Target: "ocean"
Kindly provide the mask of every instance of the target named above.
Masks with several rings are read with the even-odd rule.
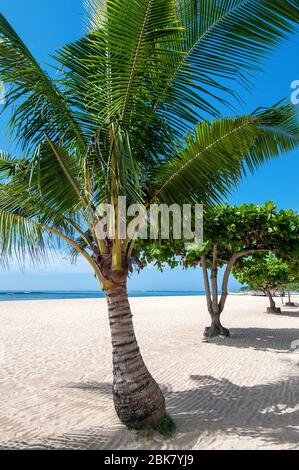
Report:
[[[81,299],[102,298],[104,297],[104,293],[100,291],[0,291],[0,301],[8,301],[41,300],[73,299]],[[193,296],[204,295],[203,291],[147,291],[129,291],[129,297],[147,297],[164,296],[162,297],[171,296]]]

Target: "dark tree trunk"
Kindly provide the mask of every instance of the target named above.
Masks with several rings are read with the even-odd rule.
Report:
[[[270,290],[267,290],[267,295],[269,299],[270,304],[270,308],[273,309],[275,309],[276,308],[276,304],[274,300],[273,296]]]
[[[205,256],[202,256],[201,261],[201,267],[202,265],[206,297],[208,310],[211,317],[211,326],[205,328],[204,334],[204,338],[210,338],[220,336],[230,337],[230,333],[229,330],[223,327],[220,320],[220,316],[223,310],[225,303],[227,295],[227,285],[229,273],[229,269],[227,270],[225,278],[223,285],[223,290],[220,302],[218,302],[218,281],[217,250],[217,246],[214,246],[213,253],[213,262],[211,272],[211,277],[212,295],[209,281],[206,260]]]
[[[214,313],[213,311],[209,312],[211,316],[211,326],[206,328],[204,334],[205,337],[208,338],[219,336],[221,336],[230,337],[230,333],[228,329],[224,328],[221,323],[220,318],[221,314],[217,312]]]
[[[166,415],[165,404],[165,400],[161,391],[158,385],[149,372],[143,361],[135,336],[131,311],[129,304],[126,283],[115,286],[106,291],[109,314],[109,319],[111,332],[113,353],[113,393],[115,409],[121,421],[129,428],[139,429],[149,426],[157,425]]]
[[[266,309],[268,313],[281,313],[281,309],[276,307],[276,304],[273,298],[273,297],[272,293],[270,289],[268,289],[267,288],[266,293],[269,299],[270,305],[270,307]]]
[[[262,248],[255,250],[247,249],[234,254],[230,258],[227,263],[222,282],[222,291],[220,300],[218,303],[218,250],[217,245],[214,244],[211,267],[211,287],[209,279],[207,264],[207,260],[205,255],[201,256],[201,265],[203,272],[204,283],[207,303],[208,310],[211,317],[211,326],[206,328],[204,334],[205,338],[220,336],[230,337],[230,331],[222,326],[220,319],[222,313],[224,309],[228,294],[228,281],[233,268],[238,259],[258,251],[267,251]],[[274,301],[270,291],[269,293],[271,300],[269,301],[274,303],[275,314],[282,311],[280,309],[276,309]]]
[[[293,301],[292,303],[291,296],[291,294],[292,293],[288,292],[288,302],[285,303],[285,306],[290,307],[295,307],[296,305]]]

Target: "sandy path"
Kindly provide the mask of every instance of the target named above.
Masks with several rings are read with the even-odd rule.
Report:
[[[0,448],[49,448],[116,449],[120,448],[179,449],[274,449],[299,449],[299,367],[288,353],[291,342],[299,338],[299,311],[290,308],[281,315],[268,315],[264,313],[267,302],[264,298],[230,296],[224,317],[224,324],[232,329],[233,338],[214,340],[208,343],[201,343],[202,332],[208,321],[204,298],[186,297],[132,299],[136,330],[143,355],[150,370],[163,387],[166,396],[168,411],[177,423],[177,432],[174,438],[166,441],[156,436],[148,441],[122,427],[114,413],[111,396],[111,351],[108,325],[104,300],[0,302]]]

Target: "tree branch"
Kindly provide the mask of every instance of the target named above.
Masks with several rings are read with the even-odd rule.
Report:
[[[43,224],[40,225],[46,230],[62,239],[76,250],[86,259],[93,269],[99,281],[101,286],[103,286],[101,277],[101,273],[97,264],[96,263],[88,253],[78,245],[71,239],[62,233],[55,229],[47,225]]]
[[[213,247],[213,255],[211,272],[212,292],[212,301],[213,313],[216,313],[218,309],[218,281],[217,277],[218,273],[218,263],[217,265],[218,248],[216,244]]]
[[[202,255],[201,260],[201,266],[203,271],[203,275],[205,290],[206,298],[207,302],[208,310],[211,315],[212,311],[212,306],[211,293],[207,267],[206,261],[206,257]]]
[[[232,256],[227,264],[223,278],[222,285],[222,293],[220,301],[218,306],[219,308],[220,314],[223,311],[228,294],[228,285],[229,277],[234,266],[237,260],[241,258],[242,257],[259,252],[270,251],[266,249],[258,249],[254,250],[252,249],[250,250],[244,250],[240,252],[235,254]]]

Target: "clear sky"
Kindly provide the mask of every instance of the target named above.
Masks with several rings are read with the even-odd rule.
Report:
[[[45,65],[49,61],[48,54],[53,52],[64,44],[81,36],[85,30],[82,0],[0,0],[0,10],[9,20],[39,61]],[[292,208],[299,211],[298,175],[299,171],[299,150],[265,165],[253,176],[248,177],[229,198],[229,202],[237,204],[245,202],[263,203],[271,198],[281,208]],[[263,73],[256,75],[252,94],[243,93],[243,98],[246,104],[240,113],[250,112],[260,106],[269,106],[284,98],[290,99],[291,90],[290,85],[292,81],[299,80],[299,32],[273,52],[271,56],[266,60]],[[65,257],[53,255],[50,262],[35,271],[29,266],[22,274],[14,263],[9,273],[0,269],[0,290],[10,289],[31,290],[57,290],[97,289],[97,285],[87,265],[82,261],[74,268]],[[200,269],[183,272],[179,269],[161,274],[152,268],[148,268],[139,275],[135,274],[130,281],[130,288],[136,290],[194,290],[203,288]],[[5,117],[0,119],[0,148],[8,149],[9,145],[4,132]],[[230,287],[232,289],[238,285],[232,280]]]

